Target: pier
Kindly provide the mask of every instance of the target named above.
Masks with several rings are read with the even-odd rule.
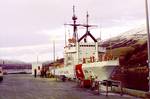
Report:
[[[107,97],[104,92],[104,94],[96,95],[90,90],[82,88],[77,87],[77,83],[71,81],[67,81],[65,82],[59,81],[54,78],[41,78],[39,77],[35,78],[29,74],[20,74],[22,75],[17,74],[13,74],[11,75],[6,75],[4,76],[4,80],[0,85],[0,99],[140,99],[135,97],[126,95],[120,96],[120,94],[109,93],[109,94]]]

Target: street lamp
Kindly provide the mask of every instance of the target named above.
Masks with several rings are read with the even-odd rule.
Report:
[[[147,34],[147,39],[148,37],[147,42],[148,56],[148,62],[147,60],[148,64],[149,72],[149,78],[148,76],[149,80],[148,78],[149,82],[149,92],[150,90],[150,39],[149,26],[149,18],[148,5],[148,0],[145,0],[145,6],[146,16],[146,20]]]

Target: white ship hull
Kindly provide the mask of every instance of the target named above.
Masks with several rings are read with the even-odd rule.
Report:
[[[75,73],[74,66],[66,66],[68,67],[56,68],[52,70],[52,74],[58,76],[64,75],[69,78],[75,78]]]
[[[95,77],[97,76],[98,78],[98,80],[104,80],[109,79],[112,73],[115,68],[115,67],[119,65],[119,61],[117,60],[112,60],[108,61],[98,62],[86,64],[82,64],[82,66],[84,77],[85,79],[89,79],[90,76]]]
[[[98,78],[98,80],[104,80],[109,79],[112,73],[116,66],[119,66],[119,61],[117,60],[111,60],[107,61],[98,62],[83,64],[79,64],[75,66],[70,66],[61,68],[53,69],[52,73],[55,75],[60,76],[60,75],[64,75],[69,78],[80,78],[80,77],[84,79],[89,79],[90,76],[95,77],[97,76]]]

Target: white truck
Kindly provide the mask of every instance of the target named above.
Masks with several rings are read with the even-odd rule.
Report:
[[[3,79],[3,71],[1,66],[0,68],[0,81],[4,80]]]

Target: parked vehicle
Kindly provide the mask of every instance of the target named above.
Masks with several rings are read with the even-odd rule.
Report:
[[[3,74],[2,67],[0,67],[0,81],[4,80],[3,79]]]

